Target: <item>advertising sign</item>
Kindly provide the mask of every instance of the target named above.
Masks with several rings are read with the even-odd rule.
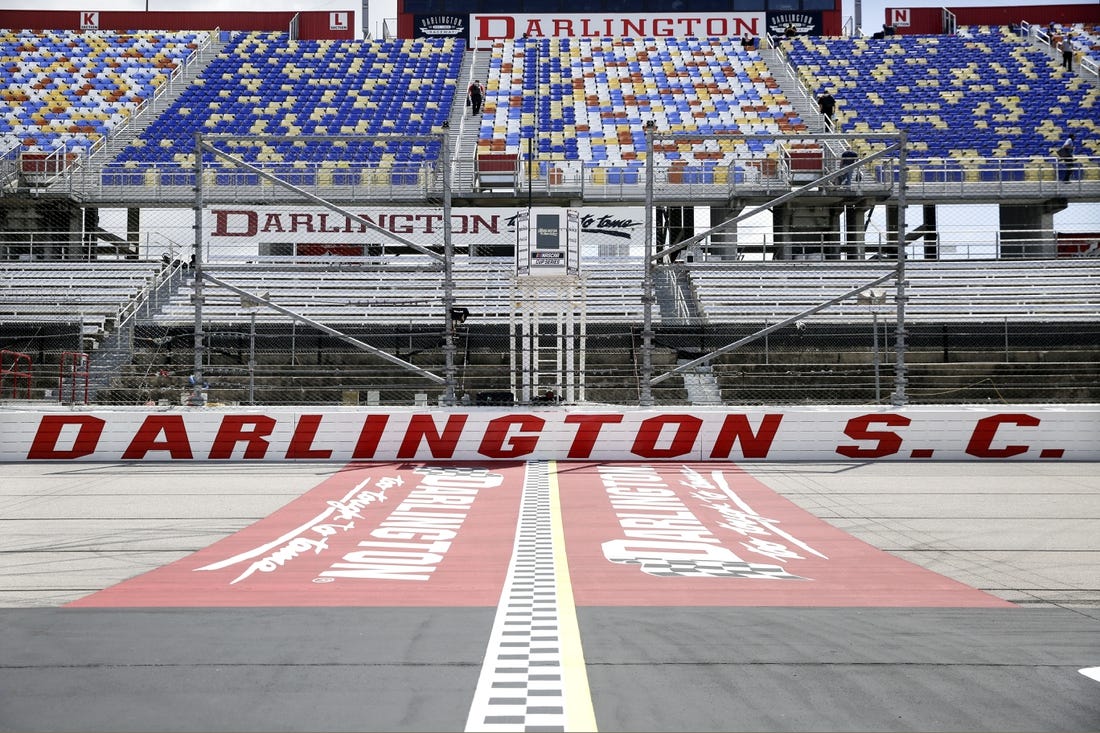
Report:
[[[414,37],[448,38],[448,37],[468,39],[468,15],[413,15]]]
[[[657,412],[616,408],[601,410],[488,409],[425,410],[409,409],[301,412],[286,408],[160,413],[129,411],[0,413],[0,462],[39,461],[105,461],[484,460],[824,460],[1096,460],[1100,455],[1095,437],[1100,433],[1100,410],[1094,407],[1001,406],[996,409],[915,407],[895,411],[854,407],[761,409],[746,411],[687,408]]]
[[[746,33],[756,37],[765,35],[764,20],[765,14],[761,12],[709,13],[640,13],[625,11],[616,14],[560,15],[530,14],[475,14],[470,17],[470,44],[480,49],[488,49],[497,41],[524,37],[583,38],[706,37],[740,37]]]
[[[400,250],[398,242],[385,236],[388,232],[424,247],[438,247],[443,241],[443,218],[441,210],[414,211],[392,208],[356,208],[350,212],[384,231],[378,231],[350,217],[338,214],[324,207],[216,207],[204,211],[204,224],[211,260],[232,259],[239,255],[306,256],[362,256]],[[579,210],[580,241],[585,253],[593,255],[607,251],[636,256],[644,252],[644,211],[636,207],[613,209],[600,207]],[[517,222],[521,212],[514,208],[470,208],[452,208],[451,215],[452,240],[457,253],[472,253],[480,248],[513,248],[516,242]],[[569,209],[538,208],[535,224],[546,231],[534,243],[535,249],[550,251],[561,247],[561,224]]]
[[[821,12],[781,11],[767,14],[767,33],[777,37],[784,37],[787,27],[793,27],[797,35],[819,36],[823,34],[822,17]]]

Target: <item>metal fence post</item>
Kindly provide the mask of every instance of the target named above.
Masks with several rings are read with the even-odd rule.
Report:
[[[640,399],[640,405],[644,407],[653,406],[653,401],[651,380],[653,375],[652,356],[653,341],[652,312],[654,300],[653,276],[654,234],[654,205],[653,196],[655,176],[655,165],[653,147],[655,124],[651,119],[645,126],[646,154],[645,226],[645,266],[643,280],[643,294],[642,365]]]
[[[202,133],[196,132],[194,136],[195,140],[194,183],[194,251],[192,260],[194,283],[194,333],[193,388],[190,403],[200,407],[203,403],[203,386],[204,382],[203,365],[204,336],[203,327],[203,271],[202,267],[203,255],[202,241],[203,235],[203,156]]]
[[[895,368],[895,390],[892,401],[893,406],[900,407],[907,405],[906,387],[907,383],[905,306],[908,298],[906,291],[906,199],[907,177],[906,152],[906,133],[903,129],[899,134],[898,166],[899,176],[897,230],[895,234],[897,250],[896,273],[896,292],[897,314]]]

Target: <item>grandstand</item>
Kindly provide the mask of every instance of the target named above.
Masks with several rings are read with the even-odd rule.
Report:
[[[33,378],[5,372],[0,397],[56,397],[66,378],[62,353],[89,353],[93,400],[117,404],[204,399],[215,402],[423,404],[496,399],[659,404],[882,402],[882,383],[911,379],[913,400],[1095,400],[1100,392],[1096,327],[1100,313],[1100,260],[1094,232],[1064,242],[1053,224],[1056,211],[1100,200],[1100,145],[1094,113],[1100,87],[1084,66],[1064,71],[1035,26],[960,27],[953,35],[759,37],[750,49],[736,36],[518,37],[468,43],[464,38],[303,39],[278,31],[3,31],[0,108],[4,231],[0,240],[0,348],[38,365]],[[936,206],[980,202],[1000,209],[994,244],[975,259],[939,243]],[[473,78],[486,81],[485,113],[468,115],[464,91]],[[1064,176],[1053,150],[1071,133],[1081,142],[1072,169]],[[827,126],[812,101],[826,89],[839,99],[836,127]],[[742,221],[765,211],[773,218],[770,234],[758,242]],[[849,183],[840,183],[840,155],[849,147],[859,155]],[[887,242],[869,239],[868,222],[885,215]],[[925,220],[907,226],[906,210],[921,205]],[[230,213],[249,223],[237,232],[224,223]],[[1073,26],[1088,54],[1089,27]]]
[[[1056,178],[1051,158],[1068,133],[1080,135],[1087,155],[1100,153],[1094,109],[1100,96],[1100,87],[1080,75],[1052,65],[1048,52],[1006,28],[982,28],[957,35],[874,38],[784,39],[779,47],[815,98],[828,89],[839,99],[838,130],[850,132],[906,128],[910,137],[912,156],[932,164],[944,162],[937,172],[974,180]]]

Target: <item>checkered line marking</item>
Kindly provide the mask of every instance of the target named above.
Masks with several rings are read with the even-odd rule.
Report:
[[[749,578],[802,579],[779,566],[741,561],[725,561],[692,559],[680,560],[661,558],[640,558],[632,557],[609,557],[609,561],[624,564],[638,564],[645,573],[659,577],[726,577]]]
[[[566,731],[566,726],[560,640],[548,466],[545,462],[528,462],[522,495],[520,517],[510,566],[466,726],[466,731]]]

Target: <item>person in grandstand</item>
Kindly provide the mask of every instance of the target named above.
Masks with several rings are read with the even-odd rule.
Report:
[[[1074,166],[1075,140],[1074,135],[1069,135],[1061,146],[1056,152],[1061,164],[1061,181],[1064,183],[1069,183],[1073,174]]]
[[[484,89],[479,80],[475,80],[468,88],[467,105],[471,107],[471,115],[480,115],[485,94]]]
[[[797,31],[794,26],[789,22],[784,31],[785,36],[789,38],[793,38],[797,35]]]
[[[1062,39],[1059,47],[1062,53],[1062,65],[1065,70],[1072,71],[1072,64],[1074,52],[1073,45],[1072,35],[1067,33]]]
[[[744,51],[749,51],[753,50],[754,46],[754,42],[752,37],[748,33],[744,33],[741,39],[741,46]]]
[[[819,106],[819,110],[826,120],[826,128],[832,129],[834,121],[834,116],[836,105],[836,100],[827,89],[822,95],[818,97],[817,102]]]
[[[851,165],[857,161],[858,157],[855,151],[849,148],[842,153],[840,159],[840,167],[845,167]],[[853,171],[849,170],[842,174],[838,179],[839,185],[846,186],[851,184],[853,175]]]

